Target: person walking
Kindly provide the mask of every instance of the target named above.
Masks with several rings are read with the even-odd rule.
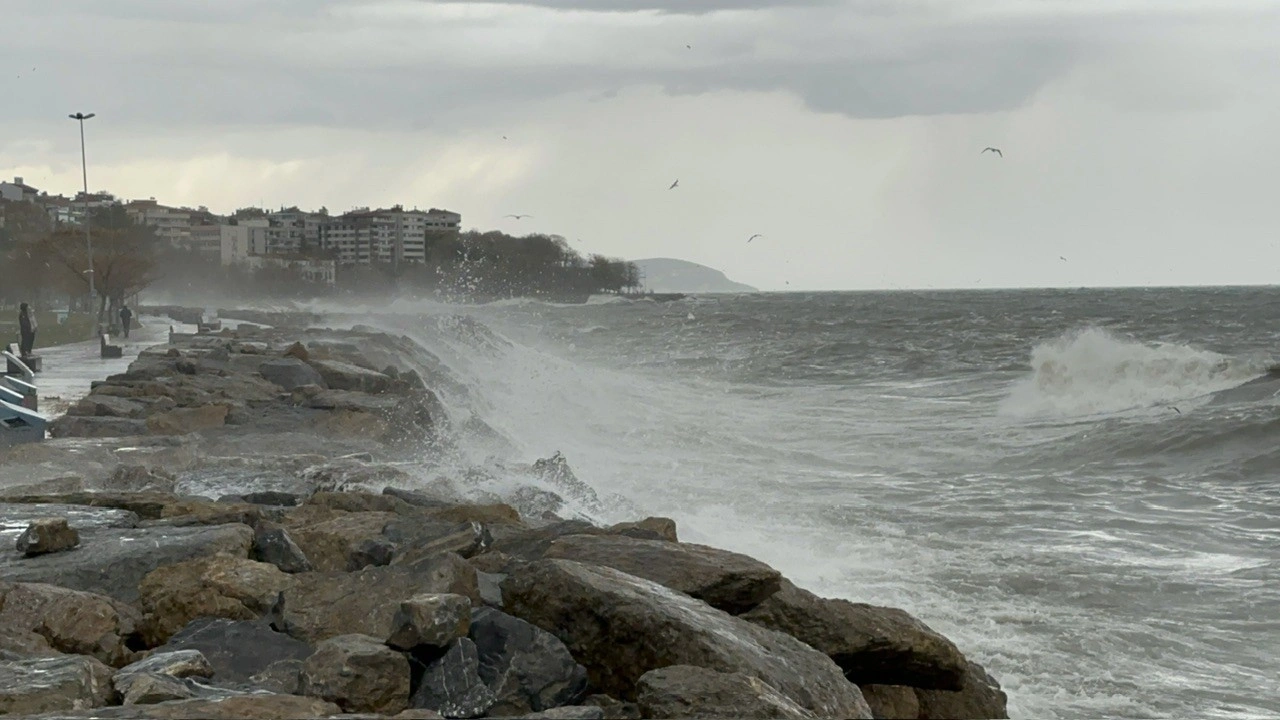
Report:
[[[122,305],[119,314],[121,320],[122,326],[123,337],[127,339],[129,337],[131,321],[133,314],[127,305]]]
[[[26,358],[31,356],[33,350],[38,324],[34,312],[28,303],[20,303],[19,314],[20,341],[19,346],[21,358]]]

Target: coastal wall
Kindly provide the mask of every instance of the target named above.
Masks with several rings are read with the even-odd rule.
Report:
[[[604,526],[574,510],[599,500],[559,454],[511,471],[526,480],[503,493],[478,489],[473,477],[442,474],[432,459],[447,454],[460,431],[435,393],[430,368],[413,367],[411,340],[374,331],[289,327],[297,318],[257,313],[252,321],[272,325],[185,336],[143,350],[127,371],[102,379],[53,424],[53,440],[0,453],[8,483],[0,492],[4,553],[0,558],[0,713],[109,717],[314,717],[348,715],[399,717],[782,717],[978,718],[1007,716],[1000,685],[949,640],[903,610],[817,597],[750,556],[681,541],[674,521],[652,517]]]

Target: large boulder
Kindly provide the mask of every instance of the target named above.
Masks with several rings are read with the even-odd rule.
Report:
[[[113,598],[46,584],[0,582],[0,626],[15,632],[26,631],[42,636],[52,648],[65,653],[89,655],[109,665],[117,666],[126,664],[134,656],[127,644],[135,635],[141,619],[133,608]]]
[[[211,526],[105,529],[81,532],[81,545],[74,551],[25,558],[0,554],[0,580],[50,583],[69,588],[102,594],[130,603],[138,601],[138,585],[143,577],[157,568],[197,557],[219,554],[247,557],[253,538],[253,530],[242,523]]]
[[[542,711],[579,702],[587,693],[587,671],[576,662],[562,641],[550,633],[530,623],[491,608],[481,608],[475,612],[468,635],[476,647],[479,658],[479,675],[496,698],[496,702],[488,711],[490,715],[500,716]]]
[[[10,714],[17,716],[48,712],[85,710],[108,704],[112,694],[111,669],[95,658],[79,655],[68,655],[59,657],[32,658],[17,660],[0,659],[0,715]]]
[[[10,626],[6,624],[0,624],[0,656],[7,656],[13,659],[33,657],[44,657],[62,655],[57,650],[53,649],[45,637],[34,631]]]
[[[329,520],[310,525],[294,528],[290,534],[294,541],[317,571],[326,572],[345,572],[357,570],[364,566],[359,550],[368,541],[382,538],[383,528],[397,515],[384,512],[355,512],[342,514]]]
[[[446,652],[428,665],[422,673],[410,703],[413,708],[433,710],[448,718],[475,718],[484,716],[497,700],[479,673],[479,657],[475,644],[467,638],[461,638],[453,642]]]
[[[282,592],[280,602],[273,611],[273,625],[295,637],[310,644],[341,635],[356,633],[384,639],[390,637],[396,628],[396,615],[402,602],[422,594],[451,593],[478,600],[475,570],[464,559],[452,554],[443,554],[430,563],[416,566],[367,567],[357,572],[317,572],[292,575],[296,582]]]
[[[325,382],[319,373],[304,361],[294,357],[267,360],[259,365],[258,372],[267,380],[282,387],[286,392],[302,386],[311,385],[325,386]]]
[[[779,590],[781,583],[781,574],[766,564],[744,555],[702,545],[638,538],[621,535],[572,535],[557,539],[548,546],[545,556],[610,567],[631,575],[647,579],[704,601],[712,606],[734,615],[751,609]]]
[[[275,604],[280,593],[293,583],[293,576],[283,572],[273,565],[240,557],[214,556],[195,559],[160,568],[148,574],[139,585],[140,604],[146,616],[143,626],[143,637],[148,646],[159,645],[194,620],[203,617],[225,618],[235,620],[254,620],[269,612]]]
[[[882,684],[957,690],[962,689],[966,663],[965,658],[953,643],[903,610],[822,598],[788,583],[785,587],[742,617],[763,627],[788,634],[830,656],[851,681],[860,684]]]
[[[637,686],[637,703],[644,718],[720,718],[810,720],[814,715],[757,678],[743,673],[726,673],[695,666],[677,665],[652,670],[641,677]]]
[[[471,600],[463,596],[451,594],[423,594],[402,601],[393,621],[393,631],[386,641],[388,646],[407,651],[417,648],[443,648],[454,640],[467,634],[471,621]]]
[[[69,525],[65,518],[43,518],[32,521],[16,542],[16,549],[28,557],[73,549],[80,543],[79,533]]]
[[[313,359],[308,362],[323,379],[328,387],[337,390],[358,391],[375,394],[385,392],[391,387],[392,381],[387,375],[349,363],[336,360],[323,360]]]
[[[221,684],[252,684],[252,678],[283,662],[293,661],[300,662],[313,653],[312,647],[272,628],[263,621],[237,621],[215,618],[202,618],[194,621],[170,638],[166,644],[156,649],[157,653],[184,650],[197,650],[204,656],[214,670],[214,678]]]
[[[187,408],[185,407],[147,417],[146,424],[149,433],[159,435],[181,435],[225,426],[231,405],[219,403]]]
[[[324,699],[335,703],[345,711],[355,713],[364,712],[388,715],[404,710],[408,706],[410,690],[410,665],[405,656],[385,645],[377,638],[356,634],[348,634],[327,639],[318,645],[315,653],[304,661],[301,676],[301,694]]]
[[[659,584],[609,568],[556,559],[538,561],[516,568],[503,583],[502,590],[507,611],[558,636],[587,671],[593,688],[616,697],[634,699],[636,684],[646,672],[670,665],[694,665],[724,672],[739,672],[758,678],[800,706],[820,716],[871,718],[871,713],[856,686],[848,682],[831,659],[790,636],[764,629]]]
[[[991,718],[1007,718],[1007,695],[1002,691],[998,682],[979,664],[969,661],[966,665],[962,691],[949,691],[933,689],[916,689],[919,708],[918,720],[983,720]]]

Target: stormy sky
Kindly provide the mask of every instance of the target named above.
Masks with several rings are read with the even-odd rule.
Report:
[[[1280,275],[1280,3],[1270,0],[501,0],[462,3],[415,0],[0,0],[0,176],[20,175],[40,189],[71,194],[80,187],[79,143],[71,111],[98,113],[87,125],[90,188],[227,212],[244,205],[326,207],[335,213],[363,205],[442,207],[463,213],[465,227],[562,234],[580,249],[630,258],[668,256],[705,263],[764,290],[1274,283]],[[1003,159],[979,151],[1000,146]]]

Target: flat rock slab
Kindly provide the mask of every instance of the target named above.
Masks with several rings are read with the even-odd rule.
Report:
[[[0,714],[25,715],[48,712],[85,710],[106,705],[112,694],[110,668],[92,657],[70,656],[37,658],[12,661],[0,659]]]
[[[701,545],[615,535],[582,534],[562,537],[551,543],[544,556],[611,567],[633,576],[644,578],[699,599],[731,614],[738,614],[751,609],[779,590],[782,578],[779,572],[766,564],[744,555]]]
[[[311,646],[272,629],[265,623],[258,621],[236,621],[224,619],[203,618],[194,621],[170,638],[166,644],[156,649],[157,653],[178,650],[198,650],[212,667],[214,680],[220,684],[249,683],[252,677],[263,672],[279,661],[302,661],[314,652]]]
[[[648,671],[671,665],[693,665],[729,673],[738,672],[758,678],[798,705],[821,717],[872,718],[871,712],[857,687],[849,682],[831,659],[788,635],[761,628],[659,584],[609,568],[550,558],[516,568],[501,585],[507,612],[528,621],[558,636],[576,659],[586,667],[593,689],[624,699],[634,699],[637,681]]]
[[[143,577],[157,568],[193,558],[222,553],[246,558],[253,542],[253,530],[242,523],[210,526],[134,528],[109,528],[83,532],[80,546],[74,550],[29,558],[24,558],[11,553],[0,554],[0,580],[56,584],[64,587],[106,595],[130,603],[138,601],[138,586]]]

